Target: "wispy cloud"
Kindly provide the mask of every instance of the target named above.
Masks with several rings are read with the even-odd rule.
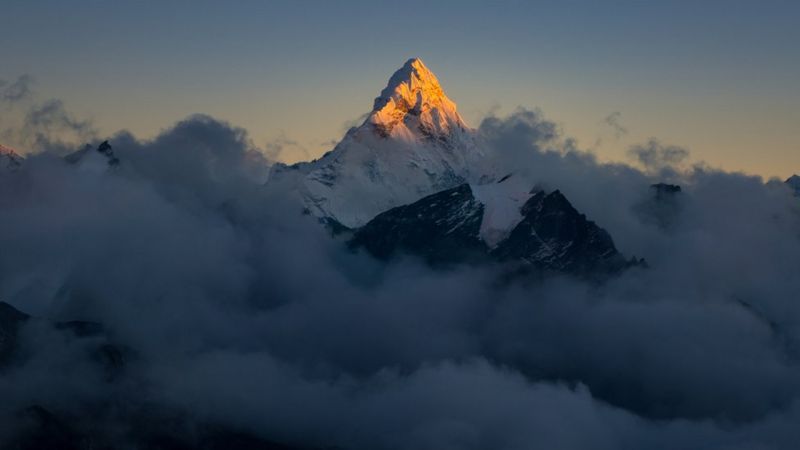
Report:
[[[621,122],[621,112],[615,111],[606,116],[603,120],[603,123],[609,126],[613,130],[615,138],[619,139],[628,134],[628,129],[623,126]]]
[[[9,82],[0,79],[0,99],[5,102],[12,104],[29,99],[33,96],[33,91],[32,87],[34,83],[34,78],[28,74],[22,74],[14,82]]]

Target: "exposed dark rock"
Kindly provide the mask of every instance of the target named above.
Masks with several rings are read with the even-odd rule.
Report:
[[[378,259],[387,259],[395,255],[403,253],[417,255],[434,264],[472,261],[485,257],[488,249],[479,237],[480,226],[483,214],[483,206],[474,197],[468,184],[463,185],[428,196],[412,204],[393,208],[380,214],[356,231],[350,243],[351,247],[362,247]]]
[[[480,236],[484,207],[474,196],[468,183],[428,196],[412,204],[391,209],[377,216],[357,231],[349,243],[352,248],[362,247],[375,257],[386,260],[397,254],[404,253],[421,256],[430,263],[449,263],[501,261],[522,263],[529,268],[548,271],[558,271],[586,275],[592,272],[605,274],[617,271],[633,264],[643,264],[643,261],[626,261],[615,247],[612,239],[608,233],[574,209],[567,199],[558,191],[547,194],[540,192],[533,195],[521,209],[522,219],[494,249],[490,249]]]
[[[492,251],[492,255],[501,260],[522,260],[537,268],[548,270],[585,274],[593,272],[613,272],[629,265],[617,250],[610,235],[575,209],[561,192],[557,190],[549,194],[540,191],[532,196],[522,207],[523,220],[513,229],[507,238]]]
[[[115,166],[119,164],[119,160],[114,154],[112,147],[107,140],[105,141],[98,147],[97,151],[102,154],[108,158],[108,164],[111,166]]]
[[[96,151],[104,156],[107,160],[108,166],[113,167],[119,165],[120,161],[115,155],[111,146],[108,141],[104,141],[97,147]],[[92,146],[88,144],[83,148],[64,157],[65,161],[71,164],[76,164],[86,157],[88,153],[92,151]]]

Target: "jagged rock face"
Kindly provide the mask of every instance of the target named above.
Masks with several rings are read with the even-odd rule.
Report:
[[[399,253],[405,253],[420,256],[433,263],[461,262],[479,258],[486,254],[487,248],[479,237],[483,206],[475,199],[468,184],[463,185],[434,194],[412,204],[391,209],[377,216],[357,231],[350,243],[352,247],[363,247],[373,255],[381,259],[387,259]]]
[[[114,166],[119,164],[119,160],[114,154],[112,147],[108,141],[104,141],[97,147],[97,152],[105,156],[110,166]]]
[[[120,161],[115,155],[111,146],[108,141],[104,141],[93,151],[92,146],[87,144],[84,148],[68,155],[64,158],[68,163],[78,165],[83,168],[91,170],[104,170],[108,167],[114,167],[119,165]]]
[[[436,78],[419,59],[411,59],[392,76],[387,86],[375,100],[374,108],[361,126],[351,129],[337,146],[318,160],[289,166],[278,164],[272,170],[268,184],[280,185],[288,180],[297,192],[305,209],[317,217],[331,219],[351,229],[361,226],[378,214],[391,208],[413,202],[427,195],[462,184],[473,176],[472,167],[481,156],[475,144],[474,131],[468,128]]]
[[[617,250],[610,235],[575,209],[559,190],[548,194],[540,191],[532,196],[521,209],[523,219],[497,247],[491,254],[502,260],[522,260],[540,269],[577,273],[587,273],[597,271],[613,271],[625,266],[625,261]]]
[[[378,259],[388,259],[400,253],[416,254],[433,263],[477,262],[494,260],[522,263],[536,269],[582,274],[614,272],[630,265],[617,250],[609,234],[577,211],[558,190],[549,194],[538,192],[530,196],[520,210],[521,220],[514,223],[506,238],[493,247],[488,246],[481,234],[482,221],[486,219],[483,206],[467,183],[463,185],[428,196],[412,204],[395,208],[379,215],[356,232],[349,244],[353,247],[362,247]]]

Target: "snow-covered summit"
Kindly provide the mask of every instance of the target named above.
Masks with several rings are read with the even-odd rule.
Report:
[[[350,130],[336,147],[318,160],[288,166],[279,164],[274,167],[268,184],[284,186],[287,181],[293,185],[307,210],[317,217],[333,220],[349,228],[361,226],[378,214],[396,206],[411,203],[429,194],[453,187],[476,178],[473,173],[481,155],[475,143],[475,133],[465,123],[457,111],[455,103],[448,98],[436,77],[419,59],[411,59],[391,76],[387,85],[375,100],[373,109],[361,125]]]
[[[366,122],[373,125],[382,135],[403,138],[412,138],[419,132],[431,137],[446,137],[466,131],[468,127],[457,111],[455,103],[447,97],[435,75],[425,66],[421,59],[412,58],[393,74],[386,87],[375,100],[373,110],[369,115]]]

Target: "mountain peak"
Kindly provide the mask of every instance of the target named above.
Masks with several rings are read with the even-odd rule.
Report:
[[[292,166],[292,170],[272,170],[270,178],[276,186],[282,183],[298,183],[297,191],[304,206],[308,211],[329,223],[337,223],[350,229],[363,225],[378,214],[397,206],[412,203],[422,197],[472,180],[472,169],[480,166],[483,153],[477,148],[474,130],[468,128],[456,110],[456,106],[445,94],[437,78],[419,58],[408,59],[390,78],[388,84],[375,101],[373,109],[362,124],[349,130],[341,141],[330,151],[317,160]]]
[[[418,58],[411,58],[391,76],[387,85],[375,100],[373,110],[366,121],[374,126],[380,134],[386,136],[394,134],[396,129],[401,135],[404,128],[408,128],[413,134],[416,128],[427,136],[446,136],[458,129],[467,129],[466,124],[456,110],[456,104],[448,98],[434,73]],[[400,129],[398,124],[405,124]]]
[[[379,96],[375,99],[373,111],[379,111],[389,102],[397,99],[397,94],[412,93],[416,94],[420,93],[434,98],[444,96],[444,93],[436,76],[419,58],[411,58],[399,69],[391,76],[386,87],[382,91]]]

